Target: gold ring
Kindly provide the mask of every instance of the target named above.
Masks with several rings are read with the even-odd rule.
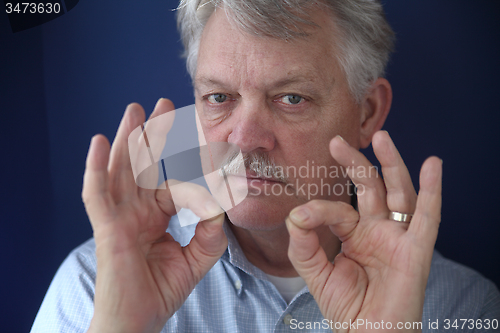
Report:
[[[410,222],[412,218],[413,214],[408,214],[397,212],[393,212],[393,210],[390,214],[389,219],[399,222],[401,222],[410,223]]]

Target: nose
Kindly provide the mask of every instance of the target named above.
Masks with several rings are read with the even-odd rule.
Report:
[[[235,110],[233,119],[234,121],[231,132],[228,137],[228,142],[233,143],[239,146],[243,153],[247,153],[255,150],[270,151],[274,148],[276,139],[275,138],[273,130],[273,119],[269,109],[263,105],[246,105],[242,104],[237,108],[240,110]]]

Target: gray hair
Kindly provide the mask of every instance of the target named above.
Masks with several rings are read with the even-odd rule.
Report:
[[[337,41],[340,52],[337,57],[347,79],[350,90],[357,102],[361,102],[372,82],[379,77],[383,77],[394,43],[394,33],[387,21],[380,0],[325,0],[319,1],[295,0],[181,0],[178,8],[177,23],[185,49],[184,56],[187,62],[187,69],[192,79],[194,79],[197,59],[201,36],[204,27],[215,8],[222,7],[228,10],[233,21],[246,31],[255,35],[286,39],[300,38],[307,35],[301,27],[305,25],[316,26],[307,13],[307,9],[318,5],[325,6],[334,14],[333,22],[339,30],[341,35]]]

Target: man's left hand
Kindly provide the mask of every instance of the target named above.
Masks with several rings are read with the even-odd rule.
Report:
[[[401,328],[407,331],[420,331],[413,323],[421,323],[425,291],[440,220],[442,161],[436,157],[430,157],[423,164],[420,175],[420,189],[417,197],[407,169],[387,132],[381,131],[375,134],[372,143],[374,151],[381,164],[384,181],[377,175],[359,172],[360,168],[367,170],[372,166],[365,156],[338,136],[330,142],[330,153],[339,164],[349,169],[349,176],[358,189],[358,214],[352,206],[343,202],[313,200],[292,210],[286,222],[290,234],[289,257],[297,272],[303,277],[325,318],[344,327],[341,331],[367,331],[370,327],[365,325],[349,326],[345,324],[367,322],[390,325],[392,329]],[[342,250],[331,264],[327,257],[313,229],[326,224],[342,243]],[[396,221],[389,218],[390,212],[414,214],[410,223]],[[399,322],[408,327],[397,327]]]

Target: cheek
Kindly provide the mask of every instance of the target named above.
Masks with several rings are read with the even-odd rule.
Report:
[[[331,112],[310,122],[294,125],[283,130],[279,134],[280,140],[279,140],[282,150],[286,152],[288,162],[294,165],[301,165],[305,164],[307,160],[323,165],[336,165],[329,151],[329,143],[336,135],[340,135],[354,146],[359,145],[359,134],[360,128],[357,108],[352,106],[341,110],[348,110],[342,113]]]
[[[343,108],[344,112],[337,117],[338,129],[337,133],[334,135],[341,135],[345,139],[352,145],[355,146],[359,142],[359,138],[361,126],[361,118],[360,107],[356,104],[352,98],[345,97],[345,99],[343,102]],[[350,95],[346,91],[345,95],[346,94]]]
[[[287,165],[299,167],[305,165],[309,162],[309,164],[314,163],[321,165],[330,165],[334,162],[329,153],[329,143],[332,137],[325,129],[319,129],[316,125],[315,130],[310,131],[298,130],[291,133],[281,141],[281,149],[285,158]]]
[[[205,139],[209,142],[228,142],[228,136],[230,132],[223,126],[215,126],[209,121],[200,113],[198,113],[198,117]]]
[[[228,142],[228,134],[220,128],[216,128],[208,126],[204,126],[204,132],[206,140],[210,142]]]
[[[282,146],[287,147],[292,150],[299,152],[303,152],[306,156],[319,151],[328,151],[328,146],[331,139],[341,130],[340,121],[335,116],[330,114],[328,117],[322,116],[305,122],[297,123],[287,126],[276,135],[281,138]]]
[[[360,131],[361,127],[360,120],[360,114],[359,107],[354,103],[346,100],[339,108],[342,112],[331,113],[329,117],[325,117],[322,121],[321,125],[318,126],[318,136],[321,135],[327,140],[327,146],[332,138],[338,135],[342,136],[346,140],[353,146],[355,147],[359,146]]]

